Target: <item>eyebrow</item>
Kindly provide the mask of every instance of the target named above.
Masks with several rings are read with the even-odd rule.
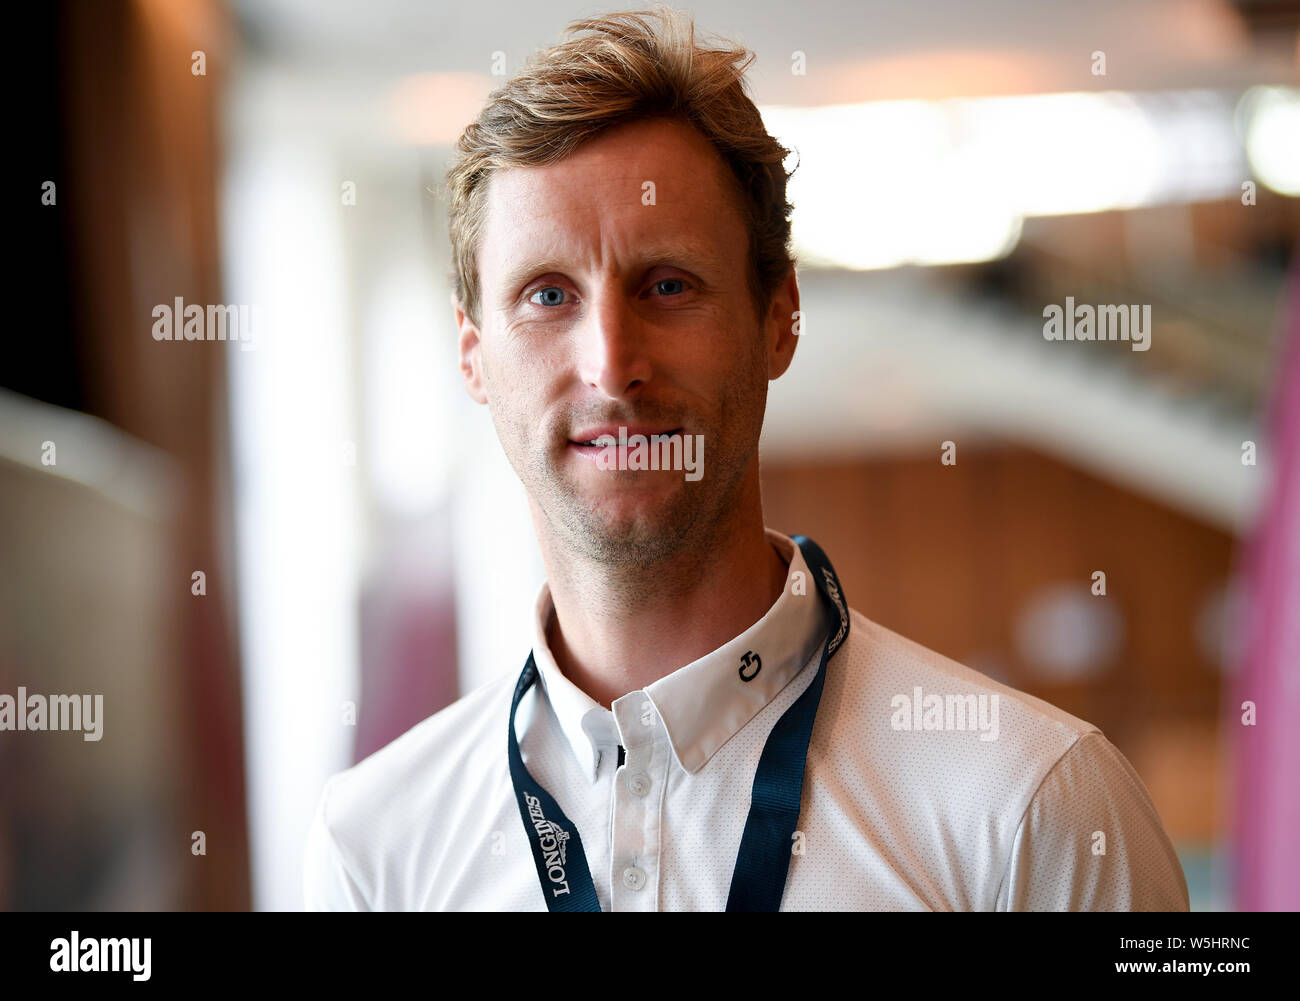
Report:
[[[707,271],[715,256],[691,244],[664,244],[644,250],[637,255],[632,264],[633,270],[642,271],[663,265],[674,265],[698,272]],[[507,269],[501,284],[501,296],[511,296],[531,278],[553,272],[565,272],[569,267],[560,257],[547,256],[539,259],[528,259]]]

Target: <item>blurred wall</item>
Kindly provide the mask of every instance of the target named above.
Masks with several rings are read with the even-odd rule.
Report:
[[[101,418],[122,431],[121,449],[100,450],[87,422],[62,420],[60,410],[22,405],[32,425],[16,441],[22,468],[6,469],[6,552],[17,559],[6,607],[21,627],[3,638],[5,679],[41,691],[53,686],[105,693],[105,740],[75,748],[77,765],[66,775],[54,750],[68,734],[5,733],[0,739],[33,767],[7,774],[4,808],[24,837],[10,840],[10,863],[23,873],[17,903],[23,907],[239,909],[249,902],[238,662],[231,608],[229,469],[224,431],[224,344],[156,341],[151,335],[155,304],[221,302],[214,187],[219,161],[213,123],[227,41],[224,6],[210,0],[134,0],[121,3],[42,5],[23,12],[31,43],[58,57],[42,68],[49,86],[33,88],[40,130],[27,175],[34,192],[53,181],[55,198],[39,200],[28,216],[48,265],[21,297],[40,334],[8,360],[3,382],[23,397],[43,399]],[[130,476],[102,468],[140,449],[165,455],[175,486],[163,495],[142,479],[147,517],[125,511],[86,485]],[[161,878],[148,890],[109,886],[114,858],[127,850],[122,826],[131,815],[148,833],[148,851]],[[75,788],[111,772],[114,778],[87,800],[71,795],[55,810],[61,781]],[[119,802],[115,823],[99,825],[95,807],[130,785],[136,794]],[[52,472],[30,448],[47,439],[58,443],[58,469]],[[192,832],[206,835],[206,855],[192,854]],[[205,594],[190,592],[194,571],[206,574]],[[195,74],[195,52],[204,52],[204,74]],[[156,817],[148,812],[149,801],[168,804]],[[84,879],[59,880],[60,871],[84,873]]]

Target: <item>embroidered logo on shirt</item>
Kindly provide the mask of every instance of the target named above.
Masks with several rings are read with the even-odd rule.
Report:
[[[541,803],[537,797],[524,793],[525,798],[543,856],[549,880],[556,885],[552,889],[553,897],[570,893],[565,870],[566,860],[566,846],[571,834],[544,817]]]
[[[748,651],[741,657],[741,665],[739,669],[739,675],[743,682],[750,682],[761,670],[762,664],[760,656],[752,651]],[[752,666],[753,669],[748,674],[746,670]]]

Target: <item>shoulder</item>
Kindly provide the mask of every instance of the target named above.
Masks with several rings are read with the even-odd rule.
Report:
[[[980,909],[1098,909],[1110,907],[1186,906],[1186,890],[1176,856],[1142,782],[1128,762],[1095,725],[902,636],[852,610],[850,636],[830,666],[826,684],[843,710],[834,729],[834,753],[858,768],[865,795],[904,805],[909,815],[924,817],[936,856],[963,844],[962,868],[971,884],[953,889],[952,899]],[[1103,844],[1098,830],[1109,840],[1110,866],[1090,865],[1092,843]],[[1064,861],[1069,855],[1080,860],[1076,867]]]
[[[997,831],[987,848],[994,856],[1010,849],[1010,839],[1039,786],[1054,767],[1084,735],[1100,732],[1095,726],[1039,698],[1024,693],[888,629],[853,610],[849,638],[828,667],[825,698],[837,708],[830,737],[839,769],[849,769],[864,796],[901,804],[931,819],[932,834],[962,841]],[[996,866],[993,856],[984,861]]]
[[[308,908],[388,909],[394,902],[385,898],[385,869],[410,854],[420,852],[420,843],[435,835],[449,812],[447,806],[501,780],[495,773],[505,768],[505,729],[515,677],[506,675],[482,686],[424,720],[356,764],[331,776],[322,789],[308,841],[305,877]]]
[[[475,767],[477,759],[500,743],[504,749],[506,721],[515,677],[505,676],[484,684],[418,724],[350,768],[333,776],[327,785],[332,821],[342,826],[352,817],[393,816],[411,807],[413,783],[430,792],[465,779],[465,769]]]
[[[919,718],[923,730],[939,729],[934,713],[942,705],[945,729],[960,725],[960,719],[949,721],[948,703],[956,710],[970,704],[969,695],[988,704],[989,729],[980,733],[986,744],[998,744],[1008,737],[1005,746],[1051,758],[1053,762],[1080,737],[1099,730],[1096,726],[1042,699],[1016,689],[903,636],[851,609],[851,631],[842,657],[837,653],[836,662],[845,661],[845,667],[838,672],[859,698],[866,699],[873,708],[887,713],[892,729],[904,729]],[[905,702],[913,712],[909,721],[899,711]],[[997,707],[997,731],[992,731],[993,706]]]
[[[1098,731],[1079,739],[1045,777],[1023,815],[1000,892],[999,907],[1017,910],[1147,910],[1188,911],[1188,890],[1179,859],[1146,788],[1128,760]]]

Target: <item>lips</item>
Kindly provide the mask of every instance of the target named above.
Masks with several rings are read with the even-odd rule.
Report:
[[[630,440],[636,435],[643,435],[647,440],[653,437],[671,437],[682,433],[683,427],[667,428],[656,426],[636,424],[628,425],[611,425],[607,424],[582,428],[569,439],[569,444],[584,448],[599,448],[617,445],[621,430],[625,440]]]

